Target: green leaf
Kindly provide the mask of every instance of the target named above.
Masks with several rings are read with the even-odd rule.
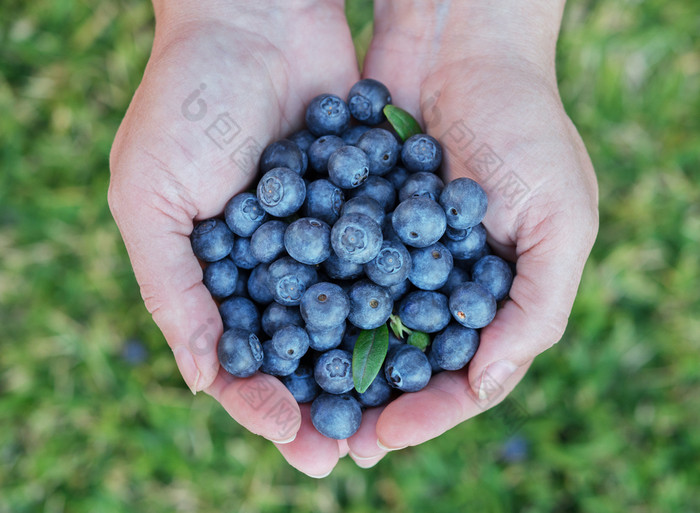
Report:
[[[388,328],[385,324],[373,330],[363,330],[358,337],[353,352],[352,368],[354,385],[358,393],[362,393],[366,391],[379,372],[386,356],[388,348]]]
[[[413,331],[409,336],[406,343],[413,345],[417,347],[424,352],[430,343],[430,339],[429,335],[423,332],[417,331]]]
[[[413,332],[403,324],[399,316],[395,314],[391,314],[389,321],[390,327],[395,336],[402,341],[407,335],[409,335]]]
[[[412,136],[423,132],[420,126],[413,116],[406,111],[393,105],[389,104],[384,107],[383,111],[389,122],[402,140],[404,141]]]

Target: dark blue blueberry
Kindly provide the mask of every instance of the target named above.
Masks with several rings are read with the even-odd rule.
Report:
[[[219,312],[221,316],[225,329],[234,328],[238,328],[258,334],[261,330],[260,315],[255,305],[250,299],[234,296],[222,302],[219,307]]]
[[[396,166],[390,171],[384,177],[387,181],[391,183],[395,190],[398,191],[402,188],[409,176],[410,176],[408,172],[404,167]]]
[[[273,349],[280,358],[292,360],[301,358],[309,350],[309,337],[306,330],[298,326],[289,325],[279,329],[274,334],[271,340]]]
[[[243,269],[238,269],[238,277],[235,291],[234,291],[233,295],[241,297],[250,298],[248,291],[248,283],[250,272]]]
[[[362,406],[367,407],[374,407],[382,405],[388,402],[392,394],[392,388],[386,380],[382,372],[380,372],[371,383],[364,393],[356,393],[357,399]]]
[[[410,329],[416,330],[427,333],[435,333],[445,328],[450,323],[450,313],[448,309],[448,300],[446,296],[437,292],[431,291],[415,291],[406,295],[401,301],[398,313],[403,324]]]
[[[447,237],[442,241],[452,254],[455,259],[460,260],[465,260],[472,259],[482,254],[486,246],[486,231],[481,223],[471,229],[465,238],[458,240],[453,240]]]
[[[367,78],[361,80],[354,84],[349,93],[347,103],[353,118],[367,125],[376,125],[382,122],[385,118],[383,111],[384,107],[392,102],[390,93],[386,86],[377,80]]]
[[[331,349],[321,354],[316,361],[314,368],[314,377],[321,388],[325,391],[334,394],[341,394],[350,391],[354,385],[352,374],[352,354],[346,351],[339,349]]]
[[[289,257],[283,257],[270,264],[268,271],[268,286],[272,294],[275,301],[286,306],[294,306],[299,305],[301,298],[308,287],[317,282],[317,273],[313,267],[300,263]]]
[[[346,439],[353,435],[359,428],[362,418],[362,412],[360,404],[351,395],[347,394],[338,395],[322,393],[312,403],[310,412],[312,423],[318,432],[327,437],[332,439],[341,440]]]
[[[307,325],[317,330],[328,330],[344,322],[348,315],[350,307],[350,303],[347,295],[339,285],[327,282],[320,282],[313,285],[307,289],[302,298],[300,304],[300,311],[303,318]]]
[[[437,242],[445,232],[446,224],[444,211],[437,202],[425,197],[412,197],[403,201],[397,206],[392,215],[392,223],[395,231],[404,244],[415,247],[427,247]]]
[[[306,364],[301,364],[293,373],[286,376],[282,377],[281,381],[287,388],[297,402],[301,404],[311,402],[318,396],[321,391],[314,378],[312,368]]]
[[[300,149],[296,143],[287,139],[283,139],[274,142],[267,146],[260,157],[260,169],[261,173],[265,173],[275,168],[281,167],[288,168],[303,177],[305,170],[305,162]]]
[[[445,238],[454,241],[460,241],[465,239],[471,232],[472,228],[462,229],[457,229],[452,227],[448,225],[445,232]]]
[[[352,324],[348,324],[339,348],[349,352],[352,354],[354,350],[355,344],[359,335],[361,331],[360,329]]]
[[[392,223],[393,216],[393,212],[390,212],[385,215],[384,220],[381,227],[384,241],[395,241],[399,243],[403,244],[401,240],[395,230]]]
[[[364,264],[375,258],[381,248],[383,238],[380,225],[368,216],[361,214],[348,214],[340,217],[331,230],[331,245],[339,258],[359,264]]]
[[[509,265],[506,261],[495,255],[488,255],[479,259],[472,267],[472,280],[485,288],[499,301],[503,299],[507,296],[513,281],[513,274]]]
[[[323,179],[319,179],[310,183],[307,189],[306,199],[303,207],[303,211],[306,216],[317,218],[322,220],[330,225],[334,224],[340,216],[340,212],[345,199],[343,191],[327,180]]]
[[[336,280],[350,280],[355,279],[362,275],[363,271],[363,265],[339,258],[335,252],[331,252],[329,258],[322,263],[322,266],[329,278]]]
[[[264,373],[277,376],[287,376],[291,374],[299,367],[300,359],[293,359],[293,360],[282,358],[277,354],[272,343],[272,339],[263,343],[262,346],[264,356],[260,370]]]
[[[320,174],[325,174],[328,170],[328,162],[332,154],[338,149],[346,145],[346,143],[338,136],[321,136],[311,145],[308,151],[309,164],[313,170]]]
[[[378,202],[369,197],[363,196],[359,197],[353,197],[345,202],[341,211],[341,216],[354,213],[363,214],[374,220],[376,222],[381,226],[385,216],[384,210]]]
[[[497,304],[493,295],[486,289],[477,283],[471,282],[467,282],[455,288],[449,298],[449,311],[457,322],[468,328],[476,329],[481,328],[487,325],[492,321],[496,314]]]
[[[316,218],[306,217],[297,220],[291,223],[287,228],[284,234],[284,245],[287,252],[290,256],[299,262],[310,265],[315,265],[319,264],[328,258],[331,252],[330,239],[330,227],[324,222]]]
[[[227,204],[224,212],[227,225],[232,232],[241,237],[250,237],[255,230],[267,219],[267,214],[257,200],[257,197],[253,193],[244,192],[238,194],[231,199]]]
[[[448,296],[453,291],[455,287],[470,280],[470,276],[468,272],[463,268],[459,266],[455,265],[450,272],[448,276],[447,280],[443,286],[439,290],[440,292]]]
[[[190,236],[192,249],[195,255],[201,260],[208,262],[214,262],[222,259],[229,255],[234,246],[234,235],[227,226],[225,222],[218,219],[213,218],[198,222]]]
[[[442,150],[440,144],[432,137],[426,134],[417,134],[406,140],[401,151],[401,159],[404,166],[410,173],[421,172],[428,172],[435,173],[439,168],[442,161]]]
[[[219,341],[217,351],[219,361],[222,367],[229,373],[237,377],[245,378],[252,375],[260,368],[263,361],[263,350],[258,338],[254,333],[241,329],[234,328],[224,331]]]
[[[369,175],[369,162],[366,154],[360,149],[354,146],[343,146],[335,151],[330,157],[328,161],[328,175],[331,182],[343,189],[351,189],[357,187],[363,183]]]
[[[317,351],[325,351],[336,348],[341,344],[346,330],[346,324],[344,320],[342,323],[340,323],[329,329],[317,330],[307,325],[306,329],[309,336],[310,344],[311,348]]]
[[[350,311],[348,315],[349,322],[362,329],[368,330],[376,328],[387,322],[392,312],[393,305],[393,301],[387,289],[367,280],[362,280],[352,285],[348,296],[350,300]]]
[[[425,354],[428,358],[429,364],[430,362],[431,370],[433,375],[442,371],[444,370],[438,365],[438,364],[433,353],[432,348],[432,343],[427,349]]]
[[[330,135],[334,135],[338,136],[349,128],[350,116],[350,112],[347,105],[342,99],[335,95],[329,94],[322,94],[315,97],[306,109],[305,119],[308,130],[316,136]]]
[[[238,269],[231,259],[228,258],[211,263],[205,268],[203,275],[203,283],[214,297],[221,298],[230,296],[235,292],[238,279]]]
[[[442,369],[452,371],[459,370],[466,366],[473,357],[477,350],[479,345],[479,335],[477,331],[473,329],[467,328],[456,323],[450,323],[446,329],[434,337],[431,346],[431,351],[437,363]]]
[[[299,148],[305,154],[309,149],[311,145],[317,138],[312,133],[305,129],[303,129],[291,135],[288,139],[294,142]]]
[[[442,287],[446,283],[450,273],[453,268],[453,259],[452,255],[446,247],[439,242],[427,247],[415,249],[411,251],[411,256],[412,266],[408,278],[417,288],[424,290],[436,290]]]
[[[461,177],[450,182],[442,191],[439,201],[446,213],[447,221],[448,225],[458,229],[465,229],[475,226],[481,222],[486,213],[487,207],[487,195],[481,186],[476,182],[468,178]]]
[[[370,127],[363,125],[357,125],[350,128],[344,132],[341,136],[346,145],[356,145],[362,135],[368,131]]]
[[[410,283],[408,279],[407,279],[395,285],[387,287],[387,289],[394,302],[396,303],[406,295],[410,288]]]
[[[293,214],[301,207],[305,199],[305,184],[303,178],[298,174],[288,168],[279,167],[271,170],[264,174],[260,180],[257,187],[257,198],[263,209],[271,215],[278,217],[285,217]]]
[[[399,145],[395,137],[387,130],[380,128],[373,128],[363,135],[357,143],[357,147],[363,150],[367,155],[369,162],[369,174],[381,176],[386,174],[396,165],[399,154]]]
[[[122,346],[121,356],[125,362],[133,366],[135,366],[144,363],[148,357],[148,352],[142,341],[135,339],[130,339],[125,341],[123,348]]]
[[[425,387],[428,383],[432,374],[430,364],[426,355],[419,349],[412,345],[405,344],[391,349],[387,355],[384,365],[385,375],[386,379],[390,386],[406,392],[415,392],[420,390]]]
[[[422,196],[427,197],[437,202],[439,199],[445,183],[436,174],[424,172],[419,172],[409,176],[399,191],[399,202],[411,197],[418,197]]]
[[[231,253],[231,258],[239,269],[251,270],[260,263],[255,257],[251,251],[250,247],[251,245],[251,239],[239,237],[235,240],[233,249]]]
[[[412,264],[411,256],[408,251],[402,243],[398,241],[386,241],[385,239],[379,252],[375,258],[364,266],[365,273],[369,279],[375,283],[384,287],[389,287],[405,281],[411,272]]]
[[[271,220],[261,225],[253,234],[251,238],[250,251],[253,257],[260,262],[269,263],[273,261],[281,255],[285,251],[284,242],[284,235],[288,225],[284,222],[279,220]]]
[[[352,197],[368,197],[376,201],[386,213],[394,208],[396,200],[396,193],[391,183],[385,179],[379,176],[371,175],[367,179],[362,185],[351,191]]]
[[[303,322],[298,307],[290,307],[282,305],[276,302],[272,302],[264,311],[262,317],[262,329],[269,337],[273,337],[276,332],[283,327],[291,325],[298,326],[303,326]]]
[[[266,305],[273,302],[273,297],[268,288],[268,264],[262,263],[253,269],[247,283],[247,288],[248,294],[252,300],[261,305]]]
[[[500,450],[501,458],[508,463],[519,463],[527,459],[529,452],[529,445],[527,439],[521,436],[517,435],[506,440]]]

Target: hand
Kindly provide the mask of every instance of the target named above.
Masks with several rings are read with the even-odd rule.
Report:
[[[348,440],[351,455],[379,460],[386,451],[375,446],[374,440],[391,449],[420,444],[499,403],[514,388],[536,356],[556,343],[564,332],[584,266],[598,228],[596,177],[584,145],[561,105],[554,69],[554,51],[562,7],[541,4],[464,2],[445,8],[426,2],[395,2],[379,0],[375,3],[375,35],[365,61],[364,75],[384,82],[389,88],[396,104],[421,117],[428,132],[440,140],[445,151],[445,180],[468,176],[483,185],[489,197],[489,209],[483,222],[489,233],[489,243],[496,253],[518,265],[509,299],[490,325],[482,330],[479,349],[466,370],[437,374],[423,391],[403,395],[380,411],[365,416],[359,432]],[[486,153],[493,155],[489,164],[483,157]]]
[[[308,406],[299,407],[279,379],[259,373],[248,379],[236,379],[219,368],[216,347],[223,326],[215,302],[202,283],[202,271],[188,241],[194,222],[221,214],[228,199],[248,186],[255,175],[258,155],[269,142],[299,129],[306,104],[316,95],[328,91],[344,96],[359,78],[355,54],[341,1],[324,2],[300,1],[253,3],[247,2],[156,2],[156,36],[147,68],[117,135],[111,153],[110,207],[127,247],[144,302],[173,351],[182,376],[193,393],[204,390],[222,404],[234,419],[252,432],[279,443],[278,447],[291,464],[310,475],[324,475],[335,465],[341,452],[338,442],[323,437],[310,425]],[[282,444],[296,436],[294,443]]]

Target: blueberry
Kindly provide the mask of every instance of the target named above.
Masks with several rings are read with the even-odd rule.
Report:
[[[386,287],[398,284],[406,280],[412,268],[412,258],[408,251],[402,243],[398,241],[383,241],[381,249],[375,258],[364,266],[365,273],[370,280],[379,285]]]
[[[321,391],[314,378],[312,369],[309,365],[300,364],[298,368],[292,373],[286,376],[282,377],[281,381],[287,388],[298,403],[307,403],[312,401],[318,396]]]
[[[283,139],[274,142],[267,146],[260,157],[260,169],[261,173],[265,173],[275,168],[282,167],[290,169],[302,177],[305,171],[305,163],[300,149],[296,143],[287,139]]]
[[[351,396],[347,394],[339,395],[321,393],[312,403],[310,412],[312,423],[316,429],[323,435],[329,438],[340,440],[346,439],[353,435],[360,427],[362,416],[362,412],[360,404]]]
[[[362,280],[352,285],[348,294],[350,301],[350,311],[348,315],[348,320],[357,327],[367,330],[374,329],[387,322],[392,312],[393,302],[387,289],[367,280]]]
[[[222,260],[215,262],[209,264],[204,271],[203,276],[203,282],[213,297],[222,298],[232,295],[235,291],[238,278],[238,269],[231,259],[227,258]]]
[[[277,376],[287,376],[293,373],[300,365],[300,359],[293,359],[293,360],[282,358],[277,354],[271,340],[262,343],[263,355],[263,360],[260,370],[264,373]]]
[[[298,305],[306,289],[317,281],[317,274],[313,267],[298,262],[289,257],[283,257],[270,264],[268,271],[268,286],[272,294],[275,301],[286,306],[294,306]]]
[[[281,255],[285,251],[284,242],[284,235],[288,225],[284,221],[272,220],[263,224],[253,233],[250,243],[250,251],[252,256],[260,262],[269,263],[273,261]]]
[[[494,296],[497,301],[504,299],[508,295],[513,279],[513,274],[509,265],[506,261],[495,255],[488,255],[479,259],[472,267],[472,280],[485,288]]]
[[[288,168],[279,167],[271,170],[264,174],[260,180],[257,187],[257,198],[263,209],[271,215],[278,217],[286,217],[296,212],[303,204],[305,197],[305,184],[300,175]]]
[[[273,349],[280,358],[292,360],[301,358],[309,350],[309,337],[306,331],[302,327],[290,325],[279,329],[274,334],[271,340]]]
[[[428,348],[425,353],[427,357],[431,367],[431,371],[433,375],[440,372],[444,370],[438,364],[432,349],[432,343]]]
[[[439,168],[442,161],[442,150],[440,144],[432,137],[426,134],[417,134],[406,140],[401,151],[401,159],[405,167],[410,173],[421,172],[436,172]]]
[[[267,219],[267,214],[257,200],[256,196],[251,193],[246,192],[237,194],[227,204],[224,212],[227,225],[232,232],[241,237],[250,237],[255,230]]]
[[[455,287],[470,280],[470,275],[466,270],[459,266],[455,265],[450,272],[448,276],[447,280],[443,286],[439,290],[440,292],[448,296],[453,291]]]
[[[367,156],[363,150],[353,146],[342,146],[335,151],[329,158],[327,168],[330,181],[342,189],[351,189],[357,187],[363,183],[369,175],[369,161]]]
[[[452,371],[461,369],[467,365],[477,351],[479,344],[479,335],[477,331],[473,329],[465,327],[455,323],[451,323],[446,329],[434,337],[431,346],[431,352],[434,356],[436,362],[442,369]]]
[[[298,326],[303,326],[303,320],[297,307],[290,307],[282,305],[276,302],[272,302],[264,311],[262,317],[262,328],[269,337],[273,337],[276,332],[283,327],[291,325]]]
[[[471,282],[467,282],[455,288],[452,292],[449,298],[449,308],[450,312],[456,321],[468,328],[478,329],[488,325],[495,317],[497,306],[494,296],[486,289],[477,283]]]
[[[341,258],[357,264],[363,264],[372,260],[379,252],[383,239],[380,225],[368,216],[361,214],[348,214],[340,217],[331,230],[331,244],[336,254]]]
[[[266,305],[273,302],[273,297],[268,288],[268,264],[261,263],[252,270],[247,283],[247,288],[248,294],[252,300],[261,305]]]
[[[357,125],[350,128],[344,132],[341,136],[346,145],[356,145],[362,135],[368,131],[370,127],[363,125]]]
[[[227,226],[226,223],[218,219],[213,218],[198,222],[190,236],[191,244],[194,253],[199,259],[208,262],[214,262],[222,259],[229,255],[234,246],[234,236]]]
[[[445,233],[445,238],[454,241],[461,241],[465,239],[471,232],[473,228],[460,229],[454,228],[448,225],[447,225]]]
[[[382,405],[388,402],[392,394],[392,388],[388,383],[382,373],[380,372],[375,378],[366,390],[365,392],[356,394],[357,399],[362,406],[367,407],[374,407]]]
[[[363,271],[363,265],[339,258],[335,252],[331,252],[329,258],[322,263],[323,268],[327,274],[329,278],[336,280],[350,280],[355,279],[362,275]]]
[[[302,298],[300,304],[300,312],[307,325],[317,330],[328,330],[344,322],[348,315],[350,308],[350,303],[348,297],[341,287],[336,284],[327,282],[320,282],[313,285],[307,289]]]
[[[317,351],[325,351],[336,348],[341,344],[346,330],[346,324],[344,320],[342,323],[338,324],[331,328],[318,330],[307,325],[306,329],[309,336],[310,344],[311,348]]]
[[[401,202],[394,211],[392,217],[392,223],[395,231],[404,244],[415,247],[427,247],[437,242],[445,232],[446,224],[444,211],[437,202],[425,197],[411,197]]]
[[[314,377],[321,388],[325,391],[334,394],[341,394],[350,391],[354,385],[352,374],[352,354],[346,351],[339,349],[332,349],[321,354],[316,361],[314,368]]]
[[[422,196],[427,197],[435,201],[439,200],[442,191],[444,187],[444,182],[436,175],[432,173],[422,172],[418,172],[409,176],[399,191],[399,201],[403,201],[410,197],[418,197]]]
[[[307,189],[306,199],[303,208],[304,214],[308,217],[315,217],[331,225],[336,222],[340,216],[340,212],[345,199],[343,191],[327,180],[323,179],[319,179],[310,183]]]
[[[396,200],[396,193],[391,183],[385,179],[379,176],[371,175],[367,179],[363,184],[356,188],[351,190],[352,198],[363,197],[368,197],[376,201],[386,213],[394,208]]]
[[[219,310],[225,329],[234,328],[238,328],[258,334],[261,330],[260,315],[255,305],[250,299],[234,296],[221,303]]]
[[[318,138],[309,148],[308,153],[309,163],[313,170],[321,174],[327,173],[328,169],[328,162],[332,154],[338,149],[346,145],[346,144],[340,137],[328,135]]]
[[[407,279],[397,284],[387,287],[387,289],[393,301],[396,303],[406,295],[410,288],[410,283],[408,279]]]
[[[350,116],[350,112],[347,105],[342,99],[335,95],[329,94],[322,94],[315,97],[306,109],[305,119],[308,130],[316,136],[331,135],[339,135],[349,128]]]
[[[401,301],[398,312],[400,319],[405,326],[411,329],[427,333],[435,333],[445,328],[450,323],[450,312],[448,309],[448,300],[446,296],[437,292],[431,291],[415,291],[406,295]]]
[[[406,392],[415,392],[420,390],[428,384],[432,373],[430,364],[427,357],[421,350],[414,346],[406,344],[392,348],[387,355],[384,365],[386,381],[393,387]]]
[[[395,241],[399,243],[403,244],[400,238],[394,229],[392,220],[393,218],[393,212],[388,212],[385,216],[381,226],[383,238],[386,241]]]
[[[380,128],[373,128],[364,134],[357,143],[357,147],[363,150],[367,155],[369,162],[369,174],[382,176],[388,173],[396,164],[399,154],[399,145],[395,137],[387,130]]]
[[[461,177],[454,180],[447,185],[443,190],[440,196],[439,201],[446,213],[448,225],[458,229],[463,229],[475,226],[481,222],[486,213],[487,207],[487,197],[485,192],[481,186],[476,182],[468,178]]]
[[[486,246],[486,231],[482,224],[480,224],[470,229],[466,237],[460,240],[454,240],[448,237],[443,240],[444,244],[450,251],[455,259],[462,260],[472,259],[481,255]]]
[[[330,227],[324,222],[315,218],[308,217],[299,219],[291,223],[287,228],[284,234],[284,246],[290,256],[299,262],[310,265],[314,265],[319,264],[328,258],[331,252],[330,241]]]
[[[246,270],[238,269],[238,277],[235,289],[233,295],[241,297],[249,298],[248,287],[248,281],[250,273]]]
[[[390,183],[391,183],[395,190],[398,191],[402,188],[409,176],[408,171],[404,167],[396,166],[383,177]]]
[[[340,345],[339,348],[349,352],[352,354],[354,350],[355,344],[360,334],[361,330],[352,324],[348,324]]]
[[[295,133],[291,136],[288,139],[295,143],[303,153],[306,153],[309,149],[311,145],[317,138],[312,133],[305,129],[303,129]]]
[[[242,269],[251,270],[260,263],[251,252],[250,247],[251,238],[244,238],[240,237],[235,240],[233,249],[231,253],[231,258],[236,265],[238,267]]]
[[[424,290],[436,290],[442,287],[446,283],[450,273],[453,268],[453,258],[451,253],[445,246],[438,242],[428,247],[415,249],[411,251],[411,256],[412,266],[408,278],[417,288]]]
[[[368,78],[361,80],[354,84],[349,93],[347,102],[352,117],[357,120],[368,125],[376,125],[382,122],[385,118],[383,110],[386,105],[391,104],[391,96],[386,86],[377,80]]]
[[[385,216],[384,210],[378,202],[369,197],[363,196],[359,197],[353,197],[345,202],[341,211],[341,216],[354,213],[363,214],[372,219],[380,225],[382,224]]]
[[[263,350],[257,336],[252,332],[241,329],[233,328],[224,332],[219,341],[217,351],[219,361],[222,367],[229,373],[237,377],[245,378],[252,375],[260,368],[263,361]]]

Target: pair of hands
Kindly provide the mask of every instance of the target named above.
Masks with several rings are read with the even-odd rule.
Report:
[[[413,113],[445,147],[445,180],[467,175],[482,184],[490,198],[485,224],[492,249],[518,265],[509,300],[482,334],[480,347],[467,370],[439,373],[423,391],[404,395],[385,407],[366,410],[358,433],[340,442],[323,437],[311,425],[308,405],[298,405],[278,379],[259,373],[247,379],[235,379],[218,366],[216,345],[223,328],[217,307],[202,282],[202,271],[189,245],[193,222],[221,214],[227,200],[253,182],[259,152],[270,142],[299,129],[306,105],[316,95],[327,91],[343,97],[360,77],[342,1],[298,0],[266,4],[184,1],[156,3],[156,34],[151,58],[114,142],[111,157],[110,207],[126,244],[144,302],[171,347],[182,376],[192,391],[207,391],[243,426],[273,442],[291,465],[314,478],[327,475],[347,453],[361,467],[373,466],[390,450],[421,444],[501,401],[522,378],[534,357],[558,341],[564,332],[585,262],[597,232],[597,183],[586,149],[560,103],[554,70],[554,52],[563,4],[553,9],[550,3],[472,2],[375,2],[375,34],[364,63],[364,76],[381,80],[392,91],[393,103]]]

